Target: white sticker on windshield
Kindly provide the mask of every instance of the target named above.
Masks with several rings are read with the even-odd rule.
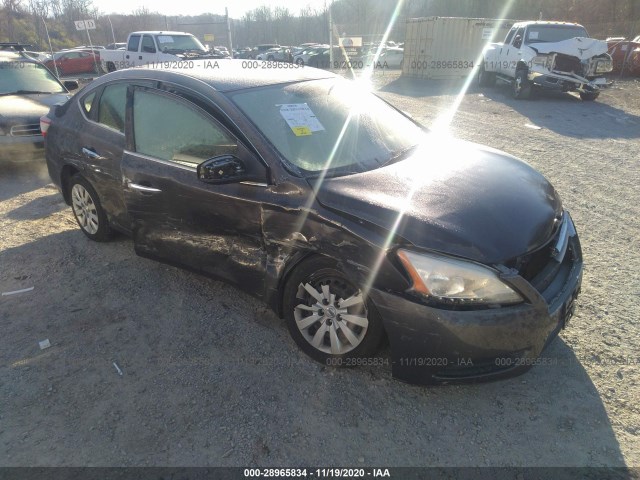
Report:
[[[326,130],[306,103],[300,104],[288,104],[280,105],[280,113],[296,136],[303,136],[310,135],[314,132],[324,131]]]
[[[156,37],[159,43],[173,43],[174,41],[172,36],[161,35]]]
[[[534,40],[539,38],[539,32],[535,31],[530,31],[529,34],[529,38],[530,40]]]

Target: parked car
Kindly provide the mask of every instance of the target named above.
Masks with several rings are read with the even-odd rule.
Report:
[[[276,44],[262,44],[254,47],[249,55],[249,58],[255,59],[257,56],[273,48],[280,48],[280,45]]]
[[[393,48],[388,48],[382,53],[378,59],[378,61],[382,66],[384,68],[397,69],[401,69],[403,65],[404,49],[395,47]]]
[[[329,48],[325,49],[315,54],[309,56],[306,62],[306,65],[316,68],[327,69],[349,69],[350,67],[354,69],[363,68],[357,61],[351,61],[350,58],[341,47],[333,47],[333,63],[332,65],[330,55],[331,49]]]
[[[254,57],[258,60],[276,61],[283,62],[287,62],[291,63],[293,58],[291,51],[289,47],[281,47],[277,48],[273,48],[259,54]]]
[[[317,45],[308,48],[297,54],[293,58],[293,63],[302,66],[307,65],[310,57],[321,54],[331,46],[327,45]]]
[[[189,66],[189,62],[199,59],[220,59],[226,56],[219,51],[207,51],[205,47],[194,35],[184,32],[158,31],[140,31],[131,33],[128,37],[127,45],[125,50],[105,50],[101,52],[102,71],[111,72],[122,69],[146,65],[158,66],[166,62],[181,62],[182,67]]]
[[[291,335],[302,350],[325,365],[384,364],[375,355],[385,333],[390,341],[392,372],[398,379],[418,383],[489,380],[520,373],[533,365],[543,349],[572,316],[581,282],[582,260],[579,240],[570,216],[552,185],[529,165],[495,149],[429,134],[424,128],[358,84],[319,69],[245,69],[239,60],[229,60],[224,69],[209,69],[203,61],[190,70],[131,69],[100,77],[62,107],[53,108],[42,120],[49,174],[73,211],[82,232],[91,240],[107,241],[114,230],[131,234],[137,254],[182,266],[228,281],[259,298],[285,319]],[[99,275],[99,262],[92,262],[93,273]]]
[[[127,42],[118,42],[114,43],[111,43],[106,46],[105,49],[110,50],[114,50],[125,49],[127,44],[125,43]]]
[[[498,79],[511,85],[513,97],[517,99],[528,99],[535,88],[560,91],[577,91],[583,101],[593,101],[599,96],[601,88],[608,84],[603,74],[613,71],[611,56],[607,52],[607,45],[605,41],[590,38],[585,28],[579,24],[563,22],[541,21],[527,21],[514,24],[503,42],[488,44],[483,50],[477,78],[479,86],[493,86]]]
[[[36,160],[44,160],[43,139],[40,129],[39,118],[48,111],[53,104],[65,102],[70,96],[68,90],[78,89],[78,82],[67,82],[63,85],[50,71],[39,62],[18,52],[0,51],[0,162],[22,162]]]
[[[94,74],[100,72],[100,55],[96,53],[92,53],[82,50],[68,50],[55,53],[53,57],[45,61],[44,64],[50,71],[56,72],[56,66],[58,75],[62,76],[89,73]]]
[[[640,76],[640,36],[632,41],[627,40],[623,37],[607,38],[608,52],[612,56],[613,64],[613,73],[618,74],[627,74],[635,76]]]

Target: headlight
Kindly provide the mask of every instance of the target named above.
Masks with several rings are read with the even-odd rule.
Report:
[[[613,63],[611,59],[602,59],[597,62],[596,66],[595,71],[596,74],[601,73],[607,73],[612,71],[613,69]]]
[[[532,64],[546,69],[551,70],[553,65],[553,58],[555,58],[551,55],[537,55],[539,56],[535,56],[532,60]]]
[[[438,300],[448,300],[465,304],[511,304],[520,303],[524,300],[517,292],[501,281],[494,270],[477,264],[434,254],[418,253],[405,250],[399,250],[398,255],[413,281],[413,289],[426,296]]]

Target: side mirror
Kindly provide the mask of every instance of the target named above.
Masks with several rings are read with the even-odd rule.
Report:
[[[198,179],[206,183],[226,183],[242,181],[246,175],[246,168],[244,163],[240,159],[233,155],[220,155],[206,160],[197,166],[197,173]]]
[[[77,90],[79,87],[79,85],[77,81],[71,80],[69,80],[64,82],[64,85],[67,90]]]
[[[516,35],[513,41],[513,46],[517,48],[520,48],[522,44],[522,36],[520,35]]]

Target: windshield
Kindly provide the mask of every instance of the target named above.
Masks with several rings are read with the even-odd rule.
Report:
[[[546,42],[557,42],[577,37],[588,37],[588,34],[585,28],[581,26],[570,26],[562,25],[558,26],[554,25],[533,25],[528,27],[525,40],[525,44]]]
[[[155,36],[157,44],[162,52],[197,50],[195,51],[207,51],[201,42],[191,35],[169,35],[164,34]]]
[[[276,148],[286,160],[310,176],[314,176],[325,170],[330,177],[371,170],[393,161],[419,142],[423,132],[419,126],[374,95],[365,91],[355,83],[342,79],[327,79],[239,91],[231,98]]]
[[[23,61],[14,61],[10,62],[0,62],[0,94],[23,93],[66,93],[66,91],[51,73],[43,66],[39,64]]]

